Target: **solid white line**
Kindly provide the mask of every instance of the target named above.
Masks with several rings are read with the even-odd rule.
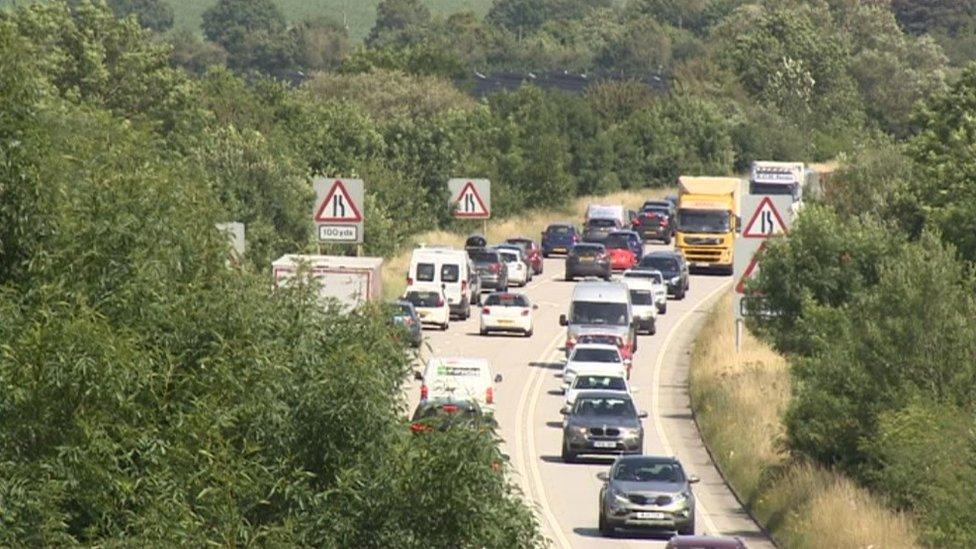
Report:
[[[666,355],[673,338],[680,330],[682,326],[698,309],[702,304],[710,302],[713,297],[722,292],[727,290],[732,282],[727,282],[711,292],[691,309],[684,314],[671,329],[663,342],[655,363],[653,375],[651,414],[655,428],[664,450],[664,455],[674,455],[673,448],[665,432],[660,412],[660,397],[659,393],[661,373]],[[696,499],[697,510],[704,520],[707,531],[711,534],[718,534],[717,528],[701,499]]]

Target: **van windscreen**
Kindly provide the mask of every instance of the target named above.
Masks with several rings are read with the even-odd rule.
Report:
[[[628,307],[626,303],[614,302],[598,302],[574,301],[571,307],[571,323],[576,324],[591,324],[625,326],[629,324],[628,311]]]

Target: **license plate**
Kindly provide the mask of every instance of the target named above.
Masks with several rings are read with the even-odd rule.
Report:
[[[510,320],[500,320],[497,322],[501,325],[510,325],[514,323]]]
[[[649,520],[662,520],[666,518],[665,513],[659,512],[636,512],[636,518],[640,519]]]
[[[553,248],[553,251],[556,252],[562,253],[566,251],[566,248],[560,247],[556,248]]]
[[[595,261],[595,258],[589,257],[581,257],[580,260],[581,263],[591,263]]]
[[[593,445],[596,448],[616,448],[616,441],[594,441]]]
[[[419,315],[420,318],[426,318],[428,315],[428,313],[424,312],[420,312]]]

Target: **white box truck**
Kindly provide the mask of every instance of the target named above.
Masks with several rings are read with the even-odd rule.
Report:
[[[312,255],[290,255],[283,256],[272,263],[272,268],[275,288],[284,287],[304,268],[307,276],[319,285],[320,296],[324,299],[332,298],[338,301],[344,310],[349,310],[369,301],[377,301],[382,299],[381,272],[383,258]]]

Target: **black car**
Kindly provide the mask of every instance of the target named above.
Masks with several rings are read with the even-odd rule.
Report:
[[[489,291],[494,290],[507,291],[508,287],[508,272],[507,265],[496,250],[481,248],[467,248],[468,255],[473,262],[476,270],[480,278],[481,286],[481,291]]]
[[[619,221],[615,219],[605,218],[592,218],[587,221],[583,231],[582,242],[598,243],[602,243],[610,233],[622,229]]]
[[[612,273],[612,268],[610,258],[603,244],[587,243],[582,243],[572,247],[565,260],[565,280],[571,281],[580,276],[594,276],[609,280]]]
[[[585,390],[578,393],[573,404],[562,409],[564,417],[563,439],[561,456],[564,462],[570,463],[576,460],[579,455],[610,454],[641,454],[643,450],[643,439],[644,433],[641,419],[647,417],[647,412],[638,412],[630,396],[616,391]]]
[[[675,232],[676,218],[676,211],[669,201],[646,201],[640,213],[633,223],[633,229],[640,234],[644,240],[655,239],[660,240],[666,245],[670,244]]]
[[[681,253],[674,251],[656,251],[645,255],[640,262],[638,268],[657,270],[661,272],[667,285],[669,295],[673,295],[678,300],[683,299],[690,288],[690,279],[688,265]]]
[[[411,422],[411,432],[418,433],[428,431],[443,431],[461,425],[477,428],[484,426],[489,427],[495,427],[495,421],[490,414],[485,414],[476,401],[468,399],[442,398],[435,398],[420,402],[414,412]]]
[[[487,242],[486,238],[482,235],[478,234],[471,234],[466,240],[465,245],[465,249],[479,249],[487,247]]]

